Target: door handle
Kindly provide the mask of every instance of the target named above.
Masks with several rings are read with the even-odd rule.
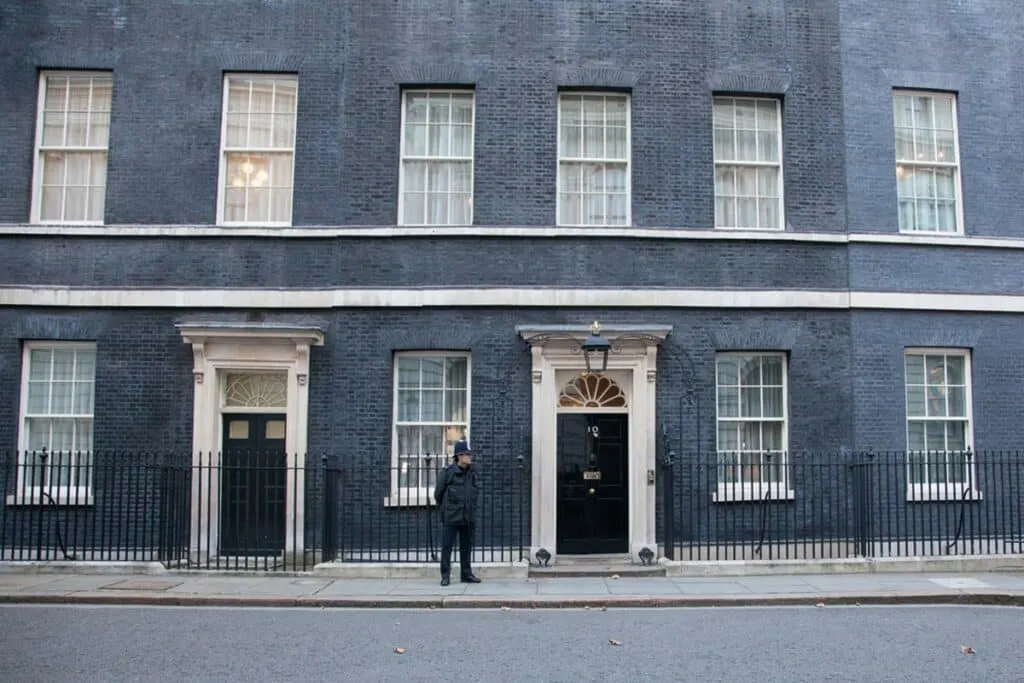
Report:
[[[594,488],[590,488],[588,491],[588,495],[590,495],[592,496],[596,494],[596,490]]]

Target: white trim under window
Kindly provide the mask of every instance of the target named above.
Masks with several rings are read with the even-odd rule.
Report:
[[[384,501],[387,506],[416,506],[433,505],[433,491],[438,471],[451,461],[454,442],[460,439],[469,439],[471,398],[471,358],[468,352],[424,351],[395,353],[393,370],[393,404],[390,496]]]
[[[103,225],[104,219],[113,81],[111,72],[59,71],[45,71],[40,74],[39,82],[31,212],[31,223],[70,226]]]
[[[7,504],[34,504],[87,505],[92,503],[92,472],[96,345],[91,342],[25,342],[23,350],[19,422],[19,452],[15,492],[7,497]]]
[[[470,226],[473,222],[475,123],[475,93],[469,89],[451,90],[403,90],[402,95],[398,220],[400,226]]]
[[[618,227],[631,225],[631,97],[626,93],[565,91],[558,94],[557,111],[558,165],[557,169],[556,218],[557,226],[590,227]]]
[[[297,77],[293,75],[227,73],[223,78],[221,147],[218,181],[217,219],[220,226],[252,226],[287,227],[292,224],[294,186],[295,142],[297,127]]]
[[[907,501],[976,500],[982,498],[977,486],[977,473],[973,450],[973,401],[972,397],[970,352],[963,349],[907,348],[904,355],[905,406],[907,443]]]
[[[951,93],[907,90],[894,90],[893,103],[899,232],[903,233],[924,234],[963,234],[962,192],[956,95]]]
[[[714,502],[778,500],[794,499],[794,493],[788,463],[788,369],[787,354],[780,352],[724,352],[716,356],[716,437],[718,461],[717,491],[714,496]]]
[[[776,98],[727,97],[715,96],[713,100],[713,141],[715,176],[715,229],[748,230],[785,230],[782,122],[781,101]]]

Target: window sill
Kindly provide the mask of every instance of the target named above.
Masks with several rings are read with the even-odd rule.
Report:
[[[105,225],[103,221],[46,221],[38,220],[32,222],[31,225],[43,227],[102,227]]]
[[[396,492],[389,496],[384,498],[384,507],[389,508],[405,508],[428,507],[436,507],[432,492],[429,493],[412,490],[407,492]]]
[[[91,492],[83,491],[59,492],[42,495],[37,491],[27,491],[6,495],[6,506],[30,506],[45,507],[49,506],[66,507],[83,507],[92,506],[94,501]]]
[[[965,493],[960,487],[935,486],[937,487],[909,487],[906,491],[906,502],[974,502],[983,500],[982,492],[972,489]]]
[[[964,237],[964,231],[959,229],[954,231],[942,231],[906,230],[898,230],[898,235],[909,236],[936,237]]]
[[[749,486],[724,487],[720,485],[717,490],[712,496],[712,501],[716,503],[743,502],[766,502],[787,501],[795,499],[795,490],[776,486],[753,487]]]
[[[253,228],[257,229],[276,228],[292,228],[292,222],[219,222],[216,227],[223,228]]]
[[[728,226],[715,226],[715,231],[718,232],[754,233],[774,233],[785,232],[785,227],[764,227],[760,228],[750,227]]]

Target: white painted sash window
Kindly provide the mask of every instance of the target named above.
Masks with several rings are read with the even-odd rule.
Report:
[[[403,94],[400,182],[399,195],[399,221],[400,225],[465,226],[473,224],[474,127],[474,95],[472,91],[407,90]]]
[[[98,225],[103,223],[104,217],[113,79],[109,72],[44,72],[40,79],[39,110],[37,125],[32,217],[34,223],[69,225]]]
[[[228,74],[224,80],[222,150],[220,167],[219,218],[220,225],[235,226],[251,225],[268,226],[290,226],[292,221],[294,158],[297,117],[297,80],[295,76]]]
[[[721,353],[716,359],[717,444],[718,462],[718,500],[755,500],[792,498],[793,494],[787,463],[788,431],[787,363],[785,353]]]
[[[394,412],[391,485],[392,495],[389,503],[396,505],[424,505],[432,503],[432,494],[438,470],[451,462],[454,442],[469,437],[470,413],[470,358],[468,354],[441,352],[397,353],[394,368]]]
[[[781,230],[785,228],[783,190],[781,102],[777,99],[716,97],[713,102],[714,153],[715,173],[715,228],[753,230]]]
[[[96,348],[92,343],[30,342],[25,345],[23,355],[20,432],[19,443],[20,452],[17,487],[14,496],[16,502],[39,502],[41,497],[49,504],[88,504],[91,499],[94,399]]]
[[[616,93],[588,93],[562,92],[558,99],[558,168],[557,221],[559,226],[624,226],[631,224],[630,100],[628,95]]]
[[[942,500],[977,497],[974,462],[967,454],[973,445],[972,402],[970,376],[970,356],[966,351],[954,349],[908,349],[904,355],[905,375],[908,469],[907,476],[908,500]]]
[[[895,91],[893,103],[895,134],[896,168],[900,231],[916,233],[962,233],[962,218],[960,202],[960,180],[956,96],[947,93]]]

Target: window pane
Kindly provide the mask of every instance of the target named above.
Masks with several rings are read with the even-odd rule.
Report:
[[[743,387],[740,391],[741,405],[741,415],[744,417],[761,417],[761,389],[756,387],[752,388]]]
[[[763,407],[764,417],[782,418],[784,415],[784,400],[782,387],[768,387],[763,390]]]
[[[912,421],[908,423],[908,449],[914,451],[922,451],[926,449],[925,431],[924,422],[918,421]]]
[[[739,417],[739,391],[737,388],[728,386],[720,386],[717,391],[718,395],[718,414],[720,418]]]
[[[49,391],[50,385],[48,381],[29,381],[28,386],[28,404],[27,409],[30,414],[45,414],[49,413]]]
[[[779,159],[779,139],[777,133],[773,130],[768,131],[759,131],[757,135],[757,155],[758,161],[767,162],[777,162]]]
[[[761,440],[761,423],[755,421],[741,423],[740,450],[747,451],[758,451],[762,449]]]
[[[404,422],[413,422],[420,421],[419,398],[419,394],[418,390],[398,390],[398,420]]]
[[[966,383],[965,370],[965,358],[962,356],[952,356],[946,356],[946,380],[948,384],[955,385],[963,385]]]
[[[462,389],[447,390],[444,420],[447,422],[466,422],[466,408],[468,392]]]
[[[925,371],[924,368],[924,356],[917,354],[909,354],[905,356],[905,362],[906,382],[909,384],[924,384]]]
[[[909,416],[922,417],[926,416],[926,407],[925,390],[923,386],[908,386],[906,391],[907,413]]]
[[[445,419],[444,412],[444,391],[437,389],[425,389],[420,392],[421,402],[421,413],[420,420],[424,422],[439,422]]]
[[[467,374],[468,366],[468,360],[463,357],[452,357],[446,359],[445,362],[447,372],[446,377],[446,385],[450,388],[466,388],[468,385],[468,378]]]
[[[718,428],[718,441],[717,446],[719,451],[734,451],[739,450],[739,434],[737,426],[738,423],[719,423]]]
[[[739,382],[739,376],[738,372],[739,360],[737,357],[722,357],[716,361],[717,380],[720,385],[737,385]]]

